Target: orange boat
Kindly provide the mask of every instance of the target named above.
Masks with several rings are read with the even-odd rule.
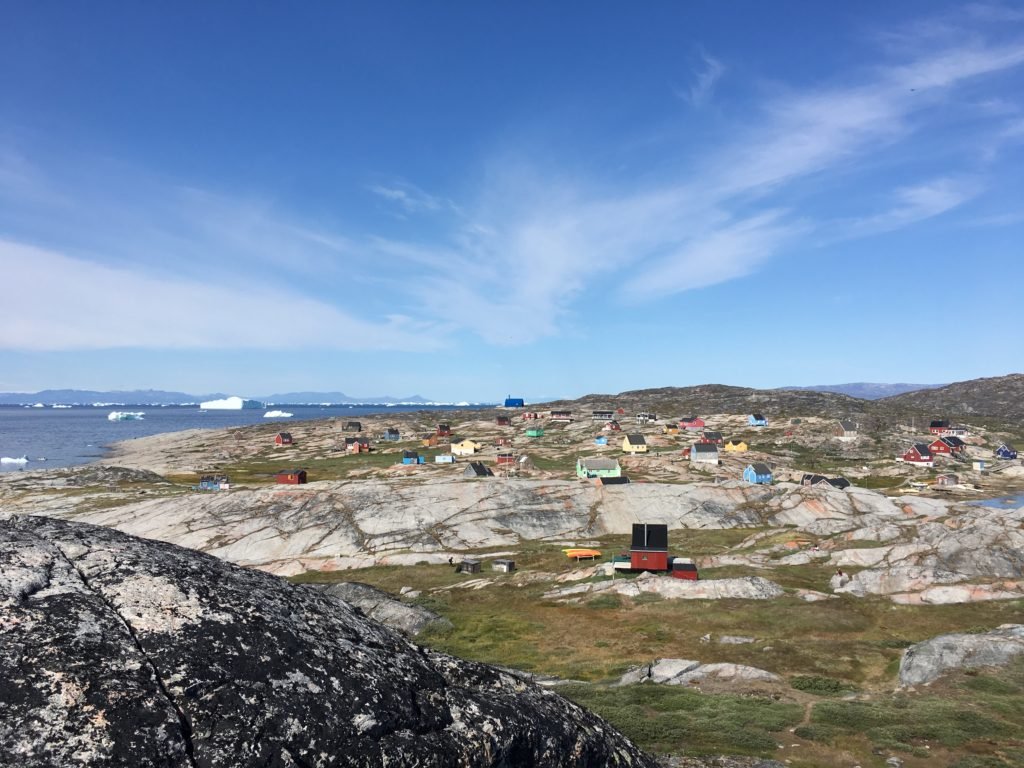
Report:
[[[570,548],[562,550],[569,559],[574,559],[578,560],[583,559],[595,559],[602,556],[601,551],[593,549],[581,548]]]

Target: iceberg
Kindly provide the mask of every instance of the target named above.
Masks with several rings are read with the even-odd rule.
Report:
[[[54,404],[51,408],[58,409],[69,409],[73,407],[71,405],[59,404]]]
[[[0,457],[0,464],[12,464],[23,465],[28,463],[28,460],[26,456],[23,456],[18,458],[6,457]]]
[[[107,420],[114,421],[144,420],[145,412],[127,412],[113,411],[108,414]]]
[[[232,396],[224,399],[202,402],[199,407],[203,410],[235,410],[264,408],[263,403],[253,400],[244,399],[237,396]]]
[[[272,410],[264,413],[264,418],[286,418],[294,416],[292,413],[286,412],[279,410]]]

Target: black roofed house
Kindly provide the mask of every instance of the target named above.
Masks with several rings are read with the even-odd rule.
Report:
[[[595,479],[596,483],[601,486],[610,485],[620,485],[629,484],[629,479],[626,475],[622,475],[615,477],[599,477]]]
[[[938,486],[947,487],[959,485],[959,478],[956,474],[948,473],[946,474],[938,475],[935,480],[935,484]]]
[[[690,460],[692,464],[704,463],[717,465],[719,462],[719,453],[718,446],[713,443],[698,442],[691,447]]]
[[[623,438],[622,447],[623,451],[629,453],[644,453],[648,452],[648,446],[643,435],[634,433],[635,434],[628,434]]]
[[[929,427],[929,431],[933,434],[941,434],[946,430],[950,428],[950,422],[947,420],[931,420]]]
[[[657,414],[653,412],[638,412],[635,416],[635,420],[637,424],[646,424],[657,420]]]
[[[550,411],[550,420],[552,421],[571,422],[573,419],[571,410],[554,410]]]
[[[935,440],[929,445],[929,449],[932,454],[942,454],[951,456],[965,454],[967,447],[966,443],[958,437],[954,436],[944,436]]]
[[[614,419],[614,411],[610,410],[594,410],[592,413],[592,421],[608,421]]]
[[[370,451],[370,444],[368,438],[360,436],[356,437],[346,437],[344,440],[346,453],[362,453]]]
[[[923,443],[916,443],[902,455],[902,459],[904,462],[916,465],[929,467],[933,466],[934,461],[928,445]]]
[[[351,432],[359,432],[364,431],[361,422],[357,421],[347,421],[343,427],[342,431]]]
[[[804,474],[801,480],[801,485],[806,486],[826,486],[838,489],[844,489],[851,486],[850,481],[843,477],[828,478],[822,475],[816,474]]]
[[[400,441],[401,437],[400,430],[396,428],[388,428],[385,432],[383,436],[383,440],[388,441]]]
[[[743,479],[747,482],[755,484],[771,484],[773,478],[771,469],[767,464],[756,462],[747,466],[743,472]]]
[[[289,432],[281,432],[276,435],[274,442],[276,446],[285,446],[293,444],[293,439]]]
[[[708,443],[716,445],[724,445],[724,438],[721,432],[715,431],[709,431],[705,430],[699,439],[699,443]]]
[[[489,477],[493,476],[493,471],[483,463],[478,461],[471,461],[467,466],[463,473],[464,476],[469,477]]]
[[[445,423],[441,423],[437,425],[436,431],[436,435],[440,437],[450,437],[452,434],[452,432],[449,424]]]
[[[836,426],[833,430],[833,436],[842,439],[852,439],[858,437],[858,426],[857,422],[850,420],[839,420]]]

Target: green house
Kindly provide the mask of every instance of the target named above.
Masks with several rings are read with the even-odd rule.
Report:
[[[544,434],[544,429],[538,426],[536,427],[531,427],[526,430],[526,437],[542,437]]]
[[[621,469],[619,464],[615,459],[599,457],[594,458],[578,458],[576,466],[576,473],[579,478],[586,479],[608,477],[621,477]]]

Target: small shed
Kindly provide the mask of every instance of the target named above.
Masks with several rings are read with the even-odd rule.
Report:
[[[541,437],[544,435],[544,430],[541,426],[537,426],[526,429],[526,436],[534,438]]]
[[[293,444],[293,439],[290,433],[286,432],[279,432],[275,437],[274,441],[276,446],[287,446]]]
[[[1002,443],[995,451],[995,457],[1006,460],[1013,460],[1017,458],[1018,454],[1016,449],[1008,443]]]
[[[459,563],[456,572],[463,573],[481,573],[481,561],[474,559],[466,559]]]
[[[772,472],[768,465],[760,462],[757,462],[747,465],[743,472],[743,479],[747,482],[754,484],[771,484],[772,480]]]
[[[498,572],[507,573],[511,573],[516,570],[515,561],[510,559],[496,559],[492,561],[492,570]]]
[[[675,435],[679,433],[679,428],[678,424],[671,423],[663,426],[663,433],[670,435]]]
[[[357,421],[347,421],[343,427],[342,431],[351,432],[359,432],[364,431],[361,422]]]
[[[463,473],[464,477],[472,477],[476,478],[493,476],[493,471],[483,463],[478,461],[471,461],[466,467]]]
[[[438,438],[436,434],[430,434],[426,435],[423,435],[421,439],[421,447],[433,447],[437,446],[439,442]]]
[[[205,475],[200,478],[199,483],[197,487],[199,490],[212,491],[226,490],[230,488],[230,484],[228,476],[224,475]]]
[[[975,460],[972,465],[973,469],[978,472],[984,472],[986,469],[986,462],[983,460]]]
[[[290,470],[280,470],[275,475],[275,484],[303,484],[307,483],[307,474],[305,470],[301,469],[294,469]]]
[[[515,455],[509,451],[504,453],[498,453],[497,456],[496,462],[498,466],[509,465],[513,465],[517,464]]]
[[[401,441],[401,434],[399,429],[395,428],[388,428],[384,433],[383,440],[388,441]]]
[[[944,487],[957,486],[960,482],[959,477],[955,474],[947,473],[936,476],[935,483],[937,486]]]
[[[414,451],[404,450],[402,456],[402,465],[416,465],[425,463],[425,458]]]
[[[670,557],[669,562],[670,572],[672,577],[685,580],[699,580],[699,575],[697,566],[692,559],[681,557]]]
[[[749,426],[758,427],[767,427],[767,418],[760,413],[754,413],[748,416],[748,422]]]
[[[629,476],[622,475],[614,477],[601,477],[595,478],[595,483],[600,486],[613,485],[623,485],[631,483],[628,477]]]
[[[495,443],[495,447],[507,447],[512,446],[513,442],[511,437],[497,437]]]
[[[625,435],[622,442],[622,450],[627,453],[644,453],[648,452],[648,446],[644,437],[642,434],[634,433]]]
[[[502,416],[500,415],[496,417],[496,422],[497,426],[511,426],[511,418],[508,416]]]
[[[656,524],[634,523],[632,527],[632,538],[630,550],[630,560],[632,570],[668,571],[668,526],[664,524]]]
[[[621,426],[618,421],[613,419],[607,422],[604,427],[604,430],[609,431],[621,431]]]
[[[455,461],[455,457],[451,454],[439,454],[435,456],[435,464],[453,464]]]

